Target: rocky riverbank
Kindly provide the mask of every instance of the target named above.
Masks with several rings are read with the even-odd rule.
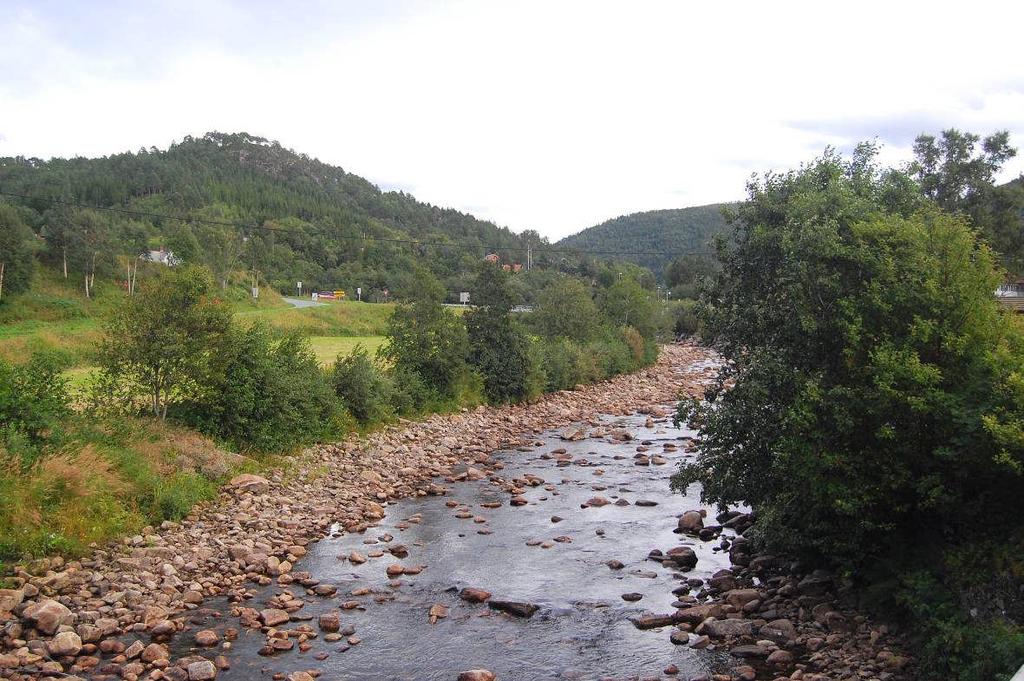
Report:
[[[216,596],[244,602],[248,585],[274,583],[316,589],[317,582],[295,568],[312,542],[326,535],[334,525],[358,533],[382,518],[387,501],[413,495],[444,494],[443,484],[484,473],[465,464],[476,464],[487,471],[493,451],[526,445],[536,433],[574,423],[586,423],[601,414],[630,414],[639,410],[662,418],[669,412],[662,406],[682,394],[700,394],[704,375],[691,366],[709,355],[699,347],[667,346],[655,367],[575,391],[547,395],[537,403],[438,416],[421,423],[403,423],[364,438],[313,448],[296,461],[293,469],[268,476],[241,475],[223,489],[217,502],[197,509],[181,523],[165,523],[115,545],[99,548],[87,559],[66,563],[58,558],[38,561],[17,570],[13,588],[0,590],[0,679],[52,678],[211,679],[229,662],[223,657],[188,655],[174,660],[168,643],[189,626],[187,618]],[[304,642],[304,632],[281,632],[280,616],[289,614],[289,599],[283,597],[280,607],[253,614],[237,609],[242,622],[266,629],[270,646]],[[197,643],[217,644],[208,631],[191,634]],[[514,505],[516,485],[530,482],[510,481],[507,486]],[[227,649],[233,634],[228,628],[220,645]]]
[[[436,416],[422,423],[402,423],[364,438],[313,448],[295,460],[293,468],[267,476],[241,475],[224,488],[217,502],[195,510],[183,523],[166,523],[78,561],[42,560],[18,570],[13,589],[0,590],[0,679],[87,678],[207,681],[222,675],[250,678],[234,646],[247,631],[259,638],[249,655],[278,660],[299,653],[293,663],[314,665],[302,671],[266,672],[271,678],[304,681],[321,676],[314,662],[362,643],[351,614],[394,600],[405,580],[420,574],[422,546],[400,544],[399,536],[423,520],[417,514],[390,520],[390,533],[362,532],[380,523],[390,502],[415,496],[447,495],[442,506],[482,536],[493,532],[488,517],[503,506],[534,508],[567,492],[565,482],[507,471],[496,450],[520,449],[526,457],[538,455],[556,469],[570,467],[596,477],[576,506],[550,518],[551,527],[572,523],[571,515],[599,513],[602,507],[630,507],[620,488],[603,485],[602,463],[577,454],[616,442],[629,469],[652,472],[692,453],[692,441],[637,442],[629,429],[601,424],[600,415],[647,414],[646,432],[664,432],[671,404],[680,394],[699,395],[713,370],[705,349],[679,345],[666,347],[658,364],[640,373],[546,397],[534,404]],[[662,677],[721,681],[854,679],[894,681],[905,678],[911,664],[890,632],[845,606],[847,591],[836,577],[775,556],[754,555],[743,535],[753,516],[734,510],[710,519],[705,508],[680,513],[677,535],[667,532],[683,508],[669,514],[662,539],[678,536],[679,544],[622,556],[633,569],[614,558],[599,566],[606,573],[653,578],[657,562],[677,581],[671,611],[640,614],[632,621],[643,636],[662,637],[667,650],[715,651],[718,674],[692,676],[669,664]],[[365,565],[388,577],[385,585],[346,587],[319,581],[303,569],[306,552],[329,545],[312,542],[345,533],[360,540],[335,559],[355,569]],[[477,605],[476,617],[491,611],[502,617],[532,618],[538,605],[501,599],[473,585],[458,591],[458,601]],[[453,498],[468,480],[479,482],[496,494],[478,510]],[[584,540],[562,533],[525,542],[539,551]],[[448,619],[451,601],[424,608],[424,623]],[[563,446],[546,449],[537,434],[559,428]],[[483,669],[466,671],[459,679],[495,678]],[[631,505],[646,512],[657,503],[638,496]],[[644,596],[632,589],[620,596],[628,603]]]
[[[715,517],[716,524],[705,525],[706,514],[692,509],[679,518],[679,533],[706,541],[716,541],[724,527],[739,532],[730,539],[721,539],[720,548],[729,552],[732,568],[718,571],[708,580],[690,580],[672,592],[679,597],[675,612],[638,621],[636,626],[671,625],[670,639],[677,644],[702,649],[719,647],[741,661],[732,674],[707,677],[715,681],[770,679],[774,681],[897,681],[908,677],[912,660],[900,651],[900,640],[883,624],[874,623],[844,603],[850,599],[851,591],[838,577],[823,570],[807,571],[797,562],[767,554],[752,555],[751,544],[741,535],[752,523],[752,514],[725,512]],[[690,565],[670,550],[662,556],[660,550],[651,558],[670,564],[677,561],[683,570]]]

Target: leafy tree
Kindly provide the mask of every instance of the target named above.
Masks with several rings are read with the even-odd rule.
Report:
[[[442,305],[443,290],[435,278],[420,268],[418,275],[420,285],[412,302],[398,305],[389,320],[386,335],[388,340],[380,350],[381,356],[390,361],[398,373],[415,374],[440,395],[452,397],[458,383],[468,370],[467,357],[469,349],[465,324],[457,315]]]
[[[676,299],[683,298],[695,298],[698,293],[698,284],[706,278],[712,275],[717,269],[716,262],[713,257],[697,255],[684,255],[674,259],[666,266],[663,276],[666,285],[672,290],[672,294]]]
[[[22,454],[22,464],[32,464],[38,446],[60,427],[62,422],[70,413],[70,401],[67,389],[67,380],[61,376],[62,366],[51,356],[36,353],[25,365],[14,366],[0,359],[0,449]]]
[[[92,210],[80,210],[72,213],[68,246],[68,264],[83,277],[85,296],[91,298],[97,272],[109,272],[113,269],[115,249],[110,223],[106,216]]]
[[[248,328],[232,327],[217,343],[218,351],[205,362],[208,368],[198,380],[200,389],[191,393],[190,398],[177,404],[174,413],[180,419],[243,450],[264,452],[287,451],[339,432],[339,407],[327,376],[320,368],[307,340],[296,332],[279,337],[263,324],[257,324]]]
[[[551,338],[562,337],[577,341],[585,341],[592,338],[600,321],[600,314],[587,286],[577,278],[563,276],[553,281],[538,294],[536,304],[530,319],[533,328],[542,335]]]
[[[32,230],[27,226],[13,207],[5,203],[0,203],[0,301],[5,293],[10,294],[19,293],[27,289],[31,281],[34,262],[32,244],[34,237]]]
[[[1009,143],[1009,133],[1005,131],[995,133],[984,138],[972,133],[965,133],[955,129],[946,129],[938,137],[922,134],[916,138],[914,146],[915,159],[910,168],[923,193],[937,205],[948,212],[960,212],[976,217],[976,210],[985,199],[992,188],[995,175],[1005,163],[1016,155],[1016,151]]]
[[[188,265],[181,268],[161,268],[158,274],[141,282],[140,296],[129,298],[116,308],[107,323],[99,354],[104,389],[130,403],[144,396],[151,414],[165,419],[170,402],[193,399],[207,377],[210,360],[217,352],[230,324],[230,310],[211,297],[212,283],[207,270]]]
[[[651,339],[655,337],[657,330],[657,321],[658,305],[651,292],[643,288],[637,280],[630,276],[620,276],[611,285],[599,292],[598,303],[600,309],[610,323],[616,326],[630,326],[638,330],[644,338]]]
[[[477,279],[471,293],[476,307],[466,314],[466,325],[470,347],[469,362],[483,377],[485,395],[494,403],[517,401],[528,397],[535,370],[531,356],[529,338],[518,322],[513,319],[511,310],[515,303],[509,285],[509,275],[496,265],[485,262],[479,265]]]
[[[913,205],[913,198],[894,196],[890,188],[905,185],[873,167],[871,147],[862,147],[849,163],[830,152],[799,172],[767,177],[750,187],[750,200],[740,209],[731,246],[722,253],[723,271],[703,302],[706,332],[727,359],[721,381],[735,382],[730,390],[712,391],[710,403],[684,402],[678,416],[701,428],[699,461],[684,466],[675,481],[680,488],[699,480],[705,500],[721,504],[747,502],[758,510],[756,533],[770,545],[855,567],[899,547],[920,546],[949,528],[964,527],[1012,509],[1024,510],[1024,409],[1019,377],[1024,366],[1024,337],[1012,320],[1001,315],[991,293],[1000,279],[992,252],[961,219],[924,207],[907,215],[890,207]]]
[[[335,393],[352,416],[362,423],[367,423],[384,419],[387,415],[390,395],[390,386],[364,347],[358,345],[349,355],[338,355],[332,371],[332,381]]]

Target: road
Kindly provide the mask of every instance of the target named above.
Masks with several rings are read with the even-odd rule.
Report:
[[[296,308],[306,308],[326,305],[323,303],[315,302],[309,299],[288,297],[283,297],[284,300]]]

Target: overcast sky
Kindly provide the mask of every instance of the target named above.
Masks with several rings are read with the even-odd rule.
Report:
[[[288,2],[212,0],[89,2],[74,0],[0,0],[0,156],[94,156],[153,146],[212,130],[258,134],[426,201],[470,212],[516,230],[532,228],[554,239],[623,213],[738,199],[751,172],[794,167],[831,144],[845,149],[860,139],[879,138],[889,162],[905,160],[914,136],[952,126],[981,133],[1009,128],[1015,145],[1024,147],[1024,56],[1020,49],[1024,2],[754,2],[441,1]],[[1024,172],[1024,157],[1008,166],[1004,180]]]

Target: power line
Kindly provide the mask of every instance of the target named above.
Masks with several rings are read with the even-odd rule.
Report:
[[[232,227],[251,232],[260,231],[281,233],[303,236],[315,233],[341,240],[403,244],[417,246],[451,247],[459,244],[453,242],[427,241],[413,239],[388,237],[351,236],[335,234],[311,224],[310,229],[298,230],[265,225],[258,225],[236,221],[230,221],[165,214],[147,211],[89,204],[82,202],[9,192],[0,190],[0,195],[30,201],[40,201],[67,206],[118,213],[127,215],[179,221],[185,223],[199,223]],[[555,254],[613,256],[625,257],[632,256],[714,255],[714,251],[672,251],[668,250],[650,251],[619,251],[541,247],[536,249],[529,245],[524,247],[494,246],[485,246],[484,251],[500,251],[527,252],[532,258],[533,254]]]

